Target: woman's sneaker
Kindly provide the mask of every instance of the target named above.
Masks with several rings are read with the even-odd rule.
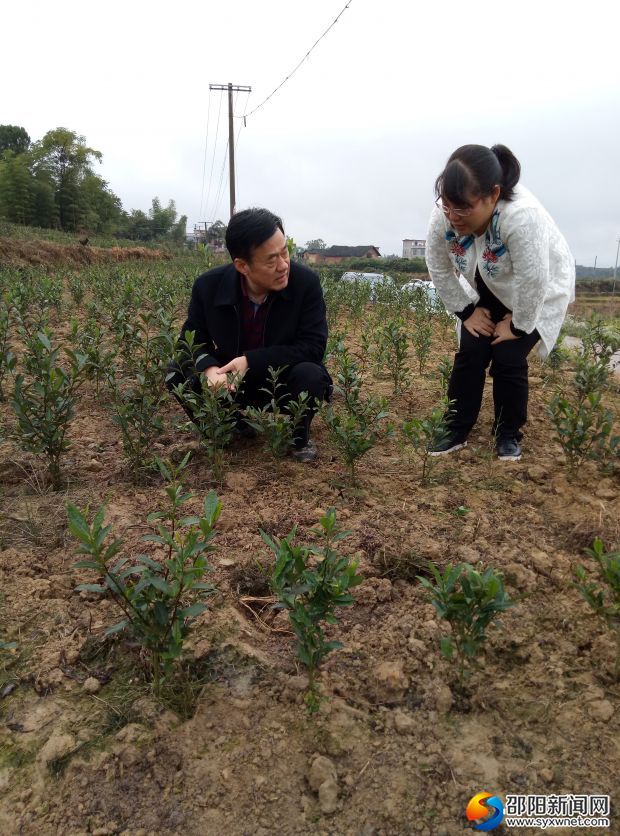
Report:
[[[297,461],[301,463],[307,463],[314,462],[317,457],[317,448],[312,440],[308,440],[308,443],[304,446],[300,448],[295,448],[291,450],[291,456]]]
[[[515,437],[505,437],[503,438],[499,438],[496,445],[496,450],[498,459],[506,461],[519,461],[521,458],[522,452],[520,444]]]
[[[446,455],[461,449],[467,446],[466,438],[461,435],[452,433],[438,443],[428,448],[429,455],[434,456]]]

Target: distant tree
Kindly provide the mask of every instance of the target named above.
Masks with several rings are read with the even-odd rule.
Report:
[[[111,234],[118,228],[122,214],[122,206],[121,201],[109,188],[108,183],[96,174],[87,174],[82,180],[80,191],[81,214],[83,219],[83,227],[89,230],[107,234]]]
[[[84,137],[63,127],[47,132],[41,140],[31,145],[29,136],[23,128],[8,125],[0,126],[0,217],[18,223],[62,229],[68,231],[113,233],[138,241],[166,239],[181,243],[185,240],[187,216],[178,219],[174,199],[164,206],[158,197],[154,197],[148,214],[141,210],[123,211],[121,201],[112,191],[107,182],[94,172],[94,164],[102,160],[102,153],[88,146]]]
[[[324,241],[320,239],[313,239],[307,242],[306,243],[306,250],[321,250],[326,249],[326,245]]]
[[[58,211],[55,199],[54,189],[52,183],[45,177],[34,176],[33,181],[33,215],[30,223],[35,226],[45,228],[55,228],[59,226]]]
[[[27,151],[30,145],[30,137],[24,128],[11,125],[0,125],[0,158],[3,157],[6,151],[10,151],[17,155],[21,154]]]
[[[14,223],[29,224],[33,222],[34,208],[34,179],[28,166],[28,161],[25,154],[17,154],[11,150],[6,150],[3,157],[0,161],[0,216]]]
[[[227,225],[220,220],[216,220],[209,228],[209,231],[212,236],[224,241],[225,239],[227,229]]]
[[[167,207],[163,207],[159,198],[155,197],[152,201],[152,205],[149,213],[150,221],[153,232],[153,239],[163,237],[169,234],[176,221],[177,213],[174,200],[170,200]]]
[[[148,215],[141,210],[135,209],[128,213],[122,211],[118,234],[119,236],[133,240],[141,241],[172,240],[178,243],[184,243],[186,234],[187,216],[182,216],[177,221],[177,213],[174,200],[170,200],[167,206],[163,207],[159,197],[154,197]]]
[[[173,226],[171,230],[171,237],[174,242],[178,244],[183,244],[185,242],[187,231],[187,215],[182,215],[178,221]]]
[[[47,132],[42,140],[34,145],[31,152],[35,173],[42,179],[47,179],[53,186],[59,224],[63,230],[76,230],[86,225],[89,206],[80,192],[84,179],[94,173],[92,166],[94,162],[102,160],[102,153],[86,145],[85,138],[63,127]]]
[[[153,232],[149,217],[141,210],[134,209],[128,213],[124,213],[119,231],[120,236],[131,240],[148,241],[152,238]]]

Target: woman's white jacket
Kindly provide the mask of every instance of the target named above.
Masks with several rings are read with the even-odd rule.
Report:
[[[555,344],[569,304],[574,300],[575,272],[574,260],[565,240],[547,211],[526,188],[518,184],[511,201],[499,200],[485,233],[479,236],[458,236],[441,209],[434,207],[427,237],[426,260],[431,278],[447,310],[453,313],[459,312],[478,299],[475,277],[477,266],[487,287],[512,313],[514,327],[530,334],[536,328],[541,338],[538,351],[541,357],[546,357]]]

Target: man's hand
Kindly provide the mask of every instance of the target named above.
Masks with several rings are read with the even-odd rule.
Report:
[[[203,373],[207,379],[209,386],[217,387],[222,385],[226,385],[227,381],[226,374],[222,375],[220,367],[216,366],[212,366],[205,369]]]
[[[470,317],[462,323],[472,336],[478,337],[481,335],[488,336],[492,336],[496,327],[490,316],[490,310],[482,307],[476,307]]]
[[[237,380],[248,370],[248,363],[245,356],[241,356],[234,359],[227,364],[221,367],[215,366],[208,367],[203,372],[207,379],[209,386],[226,386],[229,391],[235,391],[237,386],[229,381],[228,375],[235,375],[235,380]]]
[[[225,375],[229,373],[240,374],[244,374],[248,369],[248,362],[246,357],[243,354],[242,356],[235,358],[227,364],[219,368],[219,373]]]
[[[501,321],[496,324],[494,330],[493,335],[495,338],[491,343],[491,345],[495,345],[505,341],[519,339],[519,337],[512,332],[510,325],[512,318],[511,314],[506,314]]]

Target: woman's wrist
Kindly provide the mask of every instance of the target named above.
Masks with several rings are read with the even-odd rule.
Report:
[[[455,312],[455,316],[463,322],[469,318],[473,313],[476,307],[474,303],[470,303],[466,308],[459,312]]]

